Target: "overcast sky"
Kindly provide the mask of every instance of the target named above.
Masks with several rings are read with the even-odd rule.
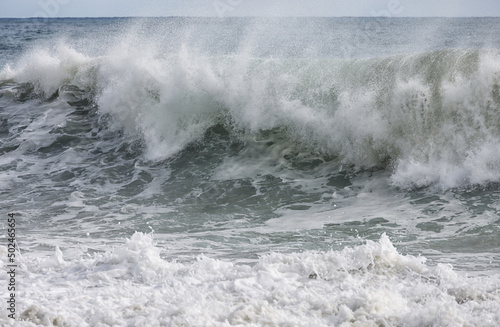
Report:
[[[0,0],[0,17],[114,17],[137,16],[367,16],[392,16],[396,17],[413,16],[500,16],[500,0]]]

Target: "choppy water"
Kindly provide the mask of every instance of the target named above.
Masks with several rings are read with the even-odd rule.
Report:
[[[235,325],[340,326],[497,326],[500,321],[500,47],[499,19],[390,19],[318,18],[266,19],[165,18],[161,19],[106,19],[0,20],[0,199],[4,219],[0,259],[7,270],[7,213],[16,213],[18,249],[17,294],[17,322],[1,314],[2,324],[21,326],[224,326]],[[7,283],[2,283],[0,297],[8,299]]]

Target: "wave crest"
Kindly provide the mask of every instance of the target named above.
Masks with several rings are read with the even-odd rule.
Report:
[[[201,54],[185,46],[175,53],[163,53],[155,49],[138,49],[123,44],[118,48],[111,48],[105,56],[89,57],[68,46],[60,45],[50,50],[37,48],[24,56],[14,67],[6,66],[0,74],[0,80],[12,80],[19,83],[32,83],[39,94],[51,95],[64,85],[74,85],[87,91],[93,102],[97,103],[101,114],[111,114],[116,127],[138,135],[144,140],[146,158],[150,160],[165,159],[184,149],[190,143],[201,138],[208,128],[222,122],[244,133],[255,133],[276,128],[286,131],[288,137],[316,152],[340,157],[342,162],[361,168],[379,166],[393,168],[392,183],[403,188],[436,184],[446,188],[470,184],[500,181],[500,156],[494,149],[500,140],[500,93],[499,86],[500,60],[498,50],[442,50],[424,53],[367,59],[283,58],[255,58],[239,55],[213,57]]]

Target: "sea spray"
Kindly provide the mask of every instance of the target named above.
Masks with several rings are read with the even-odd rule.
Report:
[[[244,58],[233,56],[211,58],[185,47],[175,54],[120,52],[111,49],[108,55],[90,58],[67,46],[59,46],[51,53],[41,49],[26,55],[17,66],[3,68],[1,79],[33,84],[36,91],[49,96],[65,85],[73,85],[89,93],[101,113],[113,115],[113,125],[143,139],[146,159],[159,160],[169,158],[202,137],[207,129],[221,123],[235,128],[241,133],[257,133],[279,128],[291,139],[305,147],[328,156],[339,156],[344,164],[350,164],[362,169],[379,166],[393,169],[393,185],[406,188],[436,184],[444,188],[500,181],[499,157],[489,150],[500,138],[496,127],[499,120],[498,53],[492,50],[443,50],[418,54],[399,55],[383,58],[342,60],[336,59]]]

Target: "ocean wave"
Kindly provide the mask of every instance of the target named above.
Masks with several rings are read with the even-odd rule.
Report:
[[[446,188],[500,181],[500,154],[495,149],[500,140],[500,83],[500,53],[495,50],[452,49],[365,59],[307,58],[256,58],[241,54],[222,56],[208,56],[185,47],[174,53],[164,53],[155,49],[132,47],[129,43],[112,48],[104,55],[94,57],[86,55],[63,43],[49,48],[38,47],[28,52],[16,63],[5,66],[0,73],[0,80],[30,85],[33,93],[45,99],[57,97],[63,88],[69,85],[82,91],[79,97],[97,105],[99,114],[112,116],[112,127],[141,138],[145,147],[144,155],[147,160],[157,161],[172,157],[203,136],[210,127],[222,124],[242,135],[250,135],[279,128],[288,140],[321,155],[339,157],[341,163],[352,165],[358,169],[381,167],[392,170],[392,184],[398,187],[409,188],[436,185]]]

